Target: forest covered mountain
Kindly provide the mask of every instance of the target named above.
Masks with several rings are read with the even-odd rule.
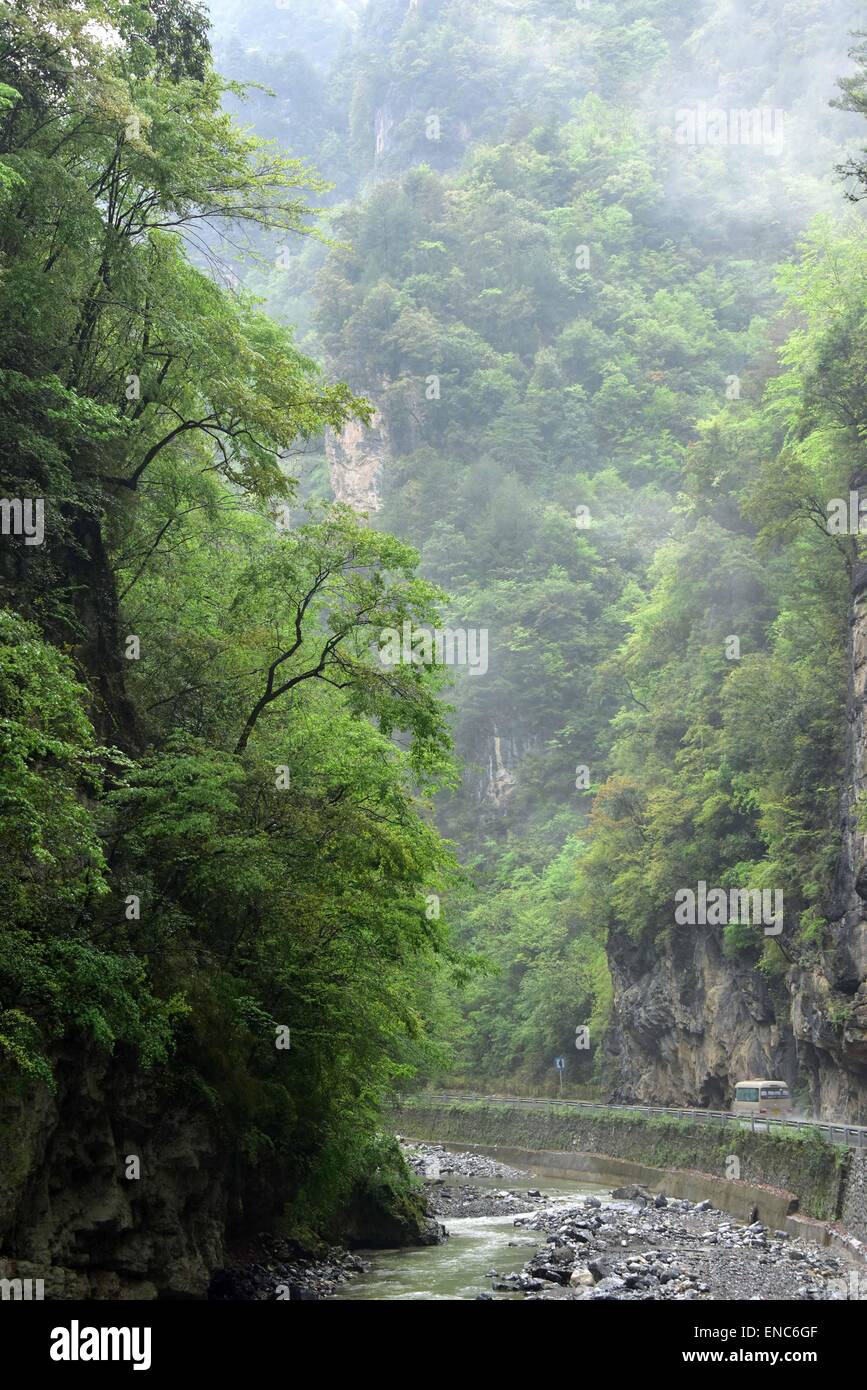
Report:
[[[313,115],[283,72],[303,64],[333,102],[315,159],[335,182],[337,249],[306,251],[252,281],[278,316],[304,323],[310,347],[377,408],[373,430],[347,431],[327,448],[332,490],[420,550],[422,573],[449,590],[451,621],[490,632],[486,678],[461,677],[453,694],[463,785],[438,808],[475,885],[448,898],[458,941],[496,968],[441,1002],[456,1073],[474,1082],[554,1086],[553,1057],[570,1056],[567,1080],[600,1083],[619,1097],[722,1105],[738,1075],[783,1075],[817,1114],[863,1113],[867,1005],[857,864],[839,864],[859,752],[847,731],[850,607],[857,543],[816,532],[816,513],[859,482],[859,416],[824,377],[830,355],[842,371],[858,335],[863,224],[857,204],[862,66],[849,58],[858,6],[705,4],[685,14],[679,4],[581,5],[374,3],[348,14],[330,55],[318,29],[288,27],[266,4],[252,28],[273,42],[243,46],[236,6],[215,9],[217,48],[232,74],[276,91],[267,133],[309,128]],[[675,891],[698,880],[728,888],[784,888],[786,925],[777,937],[734,923],[718,931],[679,930],[671,918]],[[707,112],[765,115],[764,134],[745,143],[707,126]],[[311,461],[307,487],[324,491],[324,468]],[[570,1046],[583,1025],[591,1047]]]
[[[567,1092],[723,1107],[741,1076],[783,1077],[808,1113],[867,1124],[867,831],[858,802],[867,778],[867,581],[856,517],[865,464],[867,57],[855,0],[625,0],[368,0],[213,0],[209,14],[193,0],[0,2],[0,408],[3,532],[0,542],[0,1239],[17,1260],[47,1259],[91,1297],[133,1278],[144,1293],[201,1294],[230,1233],[279,1218],[300,1239],[385,1221],[395,1241],[425,1224],[395,1145],[380,1134],[382,1104],[397,1091],[430,1081],[541,1091],[555,1087],[554,1056],[567,1056]],[[780,921],[678,923],[676,895],[698,887],[784,894]],[[464,660],[382,661],[382,638],[408,630],[464,634]],[[126,1182],[130,1154],[154,1180]]]

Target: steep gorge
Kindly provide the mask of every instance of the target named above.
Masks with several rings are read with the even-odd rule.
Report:
[[[446,2],[370,4],[347,29],[341,84],[354,172],[327,150],[342,199],[336,226],[349,244],[318,269],[316,343],[345,377],[382,407],[373,432],[351,431],[326,446],[333,492],[420,547],[425,572],[453,594],[452,617],[490,626],[493,654],[488,684],[458,675],[456,740],[466,767],[460,794],[440,803],[440,821],[474,871],[480,892],[449,904],[462,940],[494,955],[504,982],[470,988],[471,1041],[459,1050],[457,1073],[548,1082],[553,1054],[570,1051],[575,1024],[593,1022],[597,1083],[619,1098],[722,1105],[743,1074],[782,1074],[816,1114],[864,1118],[865,933],[858,886],[865,848],[853,805],[863,782],[863,617],[853,599],[848,707],[830,691],[821,717],[824,781],[812,821],[808,792],[792,791],[804,844],[822,843],[822,871],[774,858],[773,795],[765,777],[766,808],[751,814],[716,742],[729,713],[694,665],[711,661],[721,690],[731,669],[713,653],[742,622],[749,653],[776,660],[768,633],[791,597],[777,580],[781,552],[742,608],[723,550],[730,545],[748,577],[759,563],[754,524],[741,511],[767,460],[786,445],[786,430],[762,402],[794,318],[770,287],[775,264],[795,258],[797,241],[817,211],[842,215],[843,196],[833,168],[860,139],[857,119],[829,108],[857,20],[853,6],[702,5],[686,34],[676,6],[650,3],[577,14],[558,2],[479,7],[471,19]],[[778,944],[672,925],[673,888],[704,877],[749,884],[749,874],[777,873],[792,913]],[[665,611],[681,646],[666,671],[650,650],[630,673],[630,626],[665,590],[654,591],[654,556],[674,544],[699,572],[703,524],[715,526],[707,596],[687,616]],[[673,791],[698,732],[660,693],[662,680],[709,725],[708,801],[697,780],[681,797],[711,834],[676,816],[658,864],[646,856],[637,812],[631,837],[602,823],[627,786],[644,809]],[[772,110],[784,119],[786,138],[772,149],[678,148],[676,107]],[[577,506],[593,515],[575,555],[565,540]],[[533,928],[515,883],[544,904]],[[735,779],[750,779],[749,752],[739,747]],[[546,1008],[539,1001],[549,974],[562,980]],[[630,614],[620,596],[637,585],[644,597]],[[266,288],[279,313],[285,296],[274,274]],[[827,600],[832,648],[843,615]],[[812,738],[795,720],[789,739]],[[561,854],[575,866],[568,889]]]
[[[867,595],[858,538],[836,541],[817,523],[828,499],[861,487],[867,266],[861,209],[846,209],[834,166],[850,154],[860,197],[867,58],[857,58],[845,110],[831,108],[857,14],[849,0],[704,1],[685,19],[679,0],[577,7],[566,0],[380,0],[283,12],[268,0],[215,2],[216,48],[230,78],[255,82],[250,117],[335,181],[328,243],[309,238],[308,171],[239,134],[221,112],[242,104],[213,74],[201,15],[155,0],[180,26],[126,32],[114,53],[45,0],[39,30],[0,2],[0,17],[24,55],[0,92],[0,296],[8,331],[1,367],[4,491],[49,497],[49,542],[36,561],[4,533],[0,582],[0,703],[5,739],[0,977],[0,1273],[51,1270],[52,1293],[200,1298],[236,1238],[275,1223],[306,1239],[371,1236],[365,1213],[395,1229],[376,1182],[420,1236],[424,1219],[398,1154],[380,1139],[382,1103],[413,1078],[554,1089],[553,1057],[568,1056],[566,1084],[627,1099],[723,1106],[744,1074],[780,1074],[819,1115],[867,1121],[867,841],[858,806],[867,781]],[[382,631],[407,623],[485,632],[486,671],[383,670],[374,653]],[[785,892],[784,932],[674,924],[674,893],[699,881]],[[772,147],[677,140],[679,109],[783,110],[788,138]],[[199,223],[202,204],[226,232],[181,247],[173,218]],[[66,21],[73,56],[56,67],[42,40]],[[250,256],[238,253],[230,185],[246,217]]]

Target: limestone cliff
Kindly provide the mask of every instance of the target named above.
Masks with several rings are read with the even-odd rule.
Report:
[[[326,432],[326,455],[328,460],[332,492],[335,500],[348,504],[357,511],[371,513],[378,511],[381,506],[381,485],[383,466],[389,452],[389,432],[384,416],[377,410],[370,426],[366,427],[356,422],[350,422],[339,435],[330,430]]]
[[[57,1090],[41,1085],[0,1091],[0,1275],[43,1278],[46,1298],[135,1297],[204,1297],[212,1271],[222,1263],[227,1230],[241,1212],[235,1183],[240,1171],[229,1139],[201,1094],[167,1093],[165,1080],[84,1049],[57,1059]],[[127,1177],[132,1156],[139,1158],[140,1177]]]
[[[864,791],[867,786],[867,563],[853,563],[849,619],[848,682],[845,746],[845,770],[840,807],[841,852],[827,916],[830,920],[819,962],[791,973],[792,1017],[802,1063],[809,1077],[818,1114],[867,1119],[867,901],[867,834],[861,824]]]
[[[669,937],[639,944],[623,932],[613,933],[609,943],[609,959],[615,990],[615,1017],[605,1043],[607,1076],[614,1099],[701,1106],[717,1109],[728,1108],[734,1080],[761,1075],[794,1079],[796,1060],[793,1036],[785,1020],[778,1022],[779,1000],[774,1000],[764,979],[748,962],[724,958],[720,928],[674,927]]]
[[[286,1208],[293,1194],[292,1179],[276,1154],[249,1146],[225,1109],[221,1111],[190,1068],[148,1071],[78,1040],[54,1055],[57,1087],[24,1083],[0,1086],[0,1279],[42,1280],[45,1299],[204,1299],[215,1272],[226,1266],[233,1247],[290,1221]],[[321,1236],[372,1246],[432,1243],[440,1238],[439,1226],[428,1217],[424,1201],[412,1190],[395,1145],[394,1160],[351,1186]]]
[[[840,801],[840,852],[836,875],[823,908],[827,923],[819,943],[808,947],[786,941],[791,966],[770,985],[752,961],[723,955],[721,928],[664,926],[657,940],[638,943],[621,930],[612,931],[607,948],[614,985],[614,1017],[604,1045],[606,1081],[616,1099],[691,1105],[728,1106],[736,1080],[759,1075],[784,1078],[797,1091],[804,1108],[818,1117],[867,1123],[867,835],[859,820],[859,808],[867,783],[867,563],[853,563],[849,623],[849,684],[845,723],[844,769]]]

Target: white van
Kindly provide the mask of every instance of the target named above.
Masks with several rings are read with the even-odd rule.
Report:
[[[779,1080],[755,1079],[736,1083],[732,1111],[736,1115],[754,1116],[761,1119],[774,1118],[784,1118],[792,1113],[791,1097],[787,1084]]]

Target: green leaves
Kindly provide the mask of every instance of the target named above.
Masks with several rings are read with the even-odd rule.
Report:
[[[69,662],[39,636],[38,631],[15,615],[0,610],[0,878],[0,892],[8,922],[49,928],[65,921],[91,896],[106,892],[104,857],[92,819],[81,799],[98,785],[99,769],[93,732],[85,710],[86,692],[73,676]]]
[[[382,628],[438,621],[440,592],[417,576],[414,549],[369,527],[346,508],[320,507],[281,536],[273,523],[296,490],[293,459],[331,430],[370,420],[372,408],[344,384],[330,381],[227,270],[238,254],[271,266],[286,236],[313,232],[307,196],[326,187],[307,166],[235,124],[223,106],[244,93],[211,68],[204,11],[188,0],[93,0],[71,10],[43,0],[0,6],[0,304],[0,436],[4,494],[46,498],[46,543],[35,556],[10,540],[2,568],[2,596],[43,624],[0,612],[0,1066],[48,1086],[61,1042],[160,1069],[168,1105],[175,1085],[216,1109],[246,1162],[278,1164],[275,1188],[310,1211],[337,1200],[367,1162],[379,1096],[432,1052],[425,1012],[432,971],[451,960],[445,923],[426,917],[427,896],[448,884],[455,867],[422,798],[454,777],[439,670],[383,667],[376,656]],[[92,722],[119,730],[126,752],[100,747]],[[125,633],[139,637],[140,660],[124,660]],[[292,1051],[274,1048],[274,1027],[291,1030]]]
[[[401,631],[403,623],[435,622],[437,589],[412,577],[416,553],[395,539],[361,525],[348,507],[324,508],[324,519],[303,525],[272,547],[263,550],[240,580],[239,594],[233,606],[234,617],[262,625],[248,628],[248,643],[264,651],[264,676],[236,748],[242,751],[262,712],[308,680],[321,681],[344,690],[354,712],[378,717],[386,727],[410,729],[416,744],[447,745],[442,712],[433,697],[437,683],[436,672],[410,664],[384,669],[374,648],[384,630]]]

